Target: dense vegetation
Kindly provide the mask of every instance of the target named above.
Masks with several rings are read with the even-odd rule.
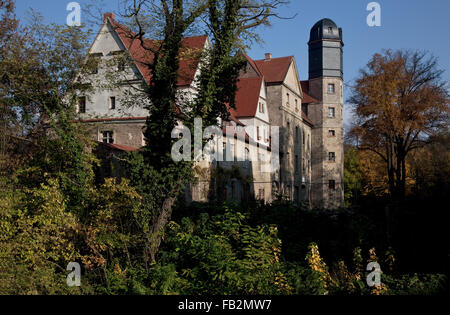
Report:
[[[77,123],[74,108],[76,99],[69,97],[75,88],[71,79],[79,71],[84,71],[83,56],[86,50],[88,34],[80,29],[41,25],[38,18],[31,29],[22,28],[15,18],[13,1],[1,1],[2,18],[0,27],[1,49],[0,72],[0,294],[272,294],[351,295],[388,294],[448,294],[449,252],[446,205],[448,201],[449,165],[449,133],[436,134],[429,145],[416,150],[404,163],[410,175],[405,178],[405,198],[391,199],[384,162],[350,144],[346,154],[346,208],[338,211],[310,210],[307,205],[294,204],[282,198],[269,206],[256,201],[245,204],[185,204],[179,196],[184,184],[180,179],[191,172],[188,165],[162,160],[160,165],[149,166],[157,157],[156,147],[123,157],[124,178],[103,178],[97,174],[101,163],[94,154],[96,144],[90,141],[82,124]],[[223,109],[225,103],[231,102],[235,82],[223,81],[223,71],[233,76],[239,68],[232,49],[217,44],[212,51],[214,55],[202,79],[201,101],[192,105],[204,118],[215,119]],[[201,2],[216,30],[215,40],[236,44],[234,35],[249,34],[241,23],[242,15],[234,0]],[[83,266],[81,287],[67,287],[68,262],[78,262]],[[382,270],[382,285],[371,288],[366,283],[368,262],[379,262]],[[156,95],[152,89],[147,91],[150,99],[158,99],[168,109],[174,96],[172,81],[167,95]],[[155,138],[173,124],[173,110],[158,113],[168,122],[167,128],[149,130],[146,136]],[[156,66],[160,72],[155,78],[161,84],[174,79],[165,76],[164,69],[173,66],[168,59]],[[272,1],[245,1],[248,15]],[[175,42],[166,41],[167,52],[174,53],[183,30],[175,27],[178,35]],[[185,15],[178,12],[174,26]],[[224,11],[235,14],[223,20]],[[269,10],[266,18],[274,15]]]

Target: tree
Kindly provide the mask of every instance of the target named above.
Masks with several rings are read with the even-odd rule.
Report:
[[[407,171],[406,159],[410,153],[430,142],[430,136],[439,130],[448,128],[449,109],[447,83],[441,79],[443,71],[438,69],[437,59],[423,52],[401,51],[392,51],[388,50],[381,54],[375,54],[364,70],[362,69],[355,85],[352,89],[352,95],[349,101],[355,105],[356,125],[351,132],[356,139],[360,149],[372,151],[382,159],[386,166],[390,195],[396,199],[401,199],[405,196]]]
[[[173,162],[171,155],[171,150],[174,143],[172,132],[179,122],[191,128],[195,117],[204,118],[204,123],[216,124],[219,117],[228,118],[227,104],[233,106],[238,74],[243,65],[242,61],[235,55],[237,44],[244,33],[248,34],[256,27],[263,24],[268,25],[270,17],[276,16],[275,9],[285,1],[228,0],[220,1],[215,0],[201,1],[166,0],[156,1],[128,1],[129,6],[125,15],[128,19],[135,32],[128,32],[131,39],[138,40],[142,48],[153,56],[152,60],[145,64],[152,75],[146,93],[150,102],[146,108],[149,112],[144,133],[146,144],[144,151],[144,163],[134,163],[141,166],[140,171],[134,170],[134,174],[146,174],[136,178],[131,182],[139,187],[138,191],[144,198],[143,204],[147,207],[152,221],[148,233],[148,245],[145,250],[145,255],[149,257],[149,261],[155,262],[163,231],[171,215],[173,205],[188,183],[194,179],[193,162]],[[182,104],[178,97],[178,75],[180,56],[182,49],[182,38],[190,28],[194,26],[201,16],[210,31],[213,44],[211,51],[202,58],[202,73],[199,83],[198,99],[193,102],[186,101]],[[153,33],[159,35],[161,39],[157,41],[145,41],[144,36],[149,25],[159,25],[162,31]]]

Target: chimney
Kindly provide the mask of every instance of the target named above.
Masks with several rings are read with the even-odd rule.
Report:
[[[270,53],[266,53],[265,56],[265,61],[270,61],[272,58],[272,54]]]
[[[114,13],[108,12],[104,14],[104,21],[105,23],[108,17],[110,19],[113,20],[115,19],[115,17]]]

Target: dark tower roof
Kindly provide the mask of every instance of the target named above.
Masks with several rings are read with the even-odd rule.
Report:
[[[334,40],[341,40],[342,42],[342,30],[330,19],[326,18],[317,22],[312,28],[310,34],[310,42],[314,42],[314,41],[327,39]]]
[[[342,40],[342,29],[340,28],[330,19],[325,18],[316,23],[311,29],[309,45],[309,79],[324,77],[343,77],[343,48],[344,44]]]

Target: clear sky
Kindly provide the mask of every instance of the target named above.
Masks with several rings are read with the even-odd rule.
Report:
[[[365,65],[373,54],[387,48],[396,49],[413,49],[426,50],[439,58],[439,66],[446,71],[444,78],[450,82],[450,5],[450,0],[380,0],[376,1],[381,5],[381,27],[369,27],[366,22],[367,15],[371,12],[365,10],[370,0],[310,0],[306,1],[292,0],[290,5],[281,11],[281,15],[288,17],[297,14],[296,18],[289,20],[274,20],[272,28],[260,28],[259,32],[266,43],[257,44],[248,52],[253,59],[262,59],[265,52],[270,52],[276,57],[294,55],[299,69],[301,80],[307,79],[308,71],[308,49],[307,45],[310,28],[319,20],[326,17],[335,21],[338,26],[343,28],[344,46],[344,82],[350,85],[358,74],[358,70]],[[47,22],[65,23],[67,14],[66,7],[70,0],[16,0],[18,18],[23,18],[26,11],[30,7],[42,13]],[[118,7],[118,0],[108,0],[104,11],[115,11]],[[348,87],[344,93],[344,99],[348,98]],[[351,119],[347,109],[346,123]],[[89,1],[79,0],[81,6]]]

